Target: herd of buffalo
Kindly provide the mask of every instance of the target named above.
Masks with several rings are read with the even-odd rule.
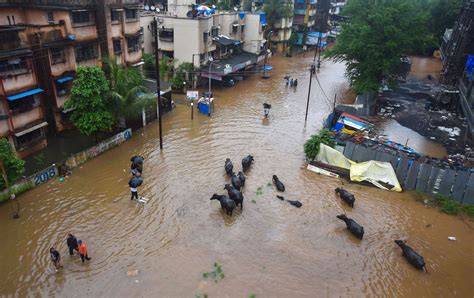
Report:
[[[214,194],[209,200],[218,200],[228,216],[232,216],[233,211],[239,204],[242,211],[244,198],[241,189],[244,187],[246,178],[243,173],[249,169],[254,159],[252,155],[248,155],[242,159],[242,171],[239,171],[237,175],[233,172],[234,167],[232,162],[228,157],[225,161],[224,168],[226,173],[231,179],[231,184],[225,184],[224,190],[227,190],[228,195],[222,195]],[[400,240],[393,241],[402,249],[402,254],[409,262],[412,265],[419,270],[423,270],[427,271],[423,257],[416,253],[414,249],[407,245],[406,241]],[[365,229],[354,220],[346,216],[346,214],[342,214],[335,216],[339,219],[345,222],[347,229],[356,237],[362,241]],[[354,208],[355,198],[353,194],[346,190],[338,187],[335,191],[343,201],[353,208]],[[278,191],[283,192],[285,191],[285,186],[275,174],[272,178],[274,184]],[[290,204],[298,208],[302,207],[302,203],[298,201],[286,200]],[[277,195],[277,198],[281,200],[285,200],[283,196]]]

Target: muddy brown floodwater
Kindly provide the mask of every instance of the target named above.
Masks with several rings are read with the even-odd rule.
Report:
[[[305,169],[303,142],[320,127],[329,106],[315,83],[307,126],[303,125],[306,101],[309,57],[286,58],[274,57],[270,63],[274,68],[268,81],[255,76],[240,82],[233,88],[215,90],[216,111],[211,118],[197,113],[191,122],[189,108],[182,105],[164,117],[164,151],[159,150],[157,124],[152,124],[125,143],[86,163],[63,182],[54,180],[19,197],[22,207],[21,217],[13,221],[9,204],[0,205],[0,291],[3,296],[166,297],[192,297],[206,293],[211,297],[246,297],[253,292],[257,297],[418,296],[473,297],[472,277],[474,272],[473,255],[474,234],[469,222],[428,209],[414,201],[410,193],[399,194],[355,185],[345,185],[357,198],[354,210],[349,208],[334,195],[334,188],[341,185],[338,180],[318,175]],[[248,172],[244,192],[245,200],[243,212],[238,211],[230,218],[222,212],[218,202],[209,200],[213,193],[224,193],[223,186],[229,181],[224,174],[224,159],[232,158],[236,170],[240,170],[240,159],[248,154],[254,155],[256,161]],[[127,184],[129,159],[134,153],[145,156],[144,184],[138,191],[150,201],[144,205],[131,202]],[[404,239],[425,258],[429,274],[414,270],[401,255],[401,250],[393,243],[393,239]],[[92,261],[82,264],[77,256],[69,257],[65,243],[66,234],[70,231],[87,242]],[[327,91],[344,81],[344,65],[324,62],[319,78]],[[344,211],[366,228],[363,241],[356,240],[335,216]],[[285,198],[302,201],[303,207],[298,209],[276,198],[276,191],[269,183],[274,173],[286,184]],[[60,249],[65,267],[56,274],[49,261],[48,248],[53,245]],[[211,271],[214,262],[221,263],[225,277],[217,282],[203,279],[203,272]],[[299,79],[297,90],[285,87],[283,77],[287,74]],[[263,119],[262,102],[273,104],[269,118]],[[127,277],[127,270],[139,269],[139,276]],[[456,236],[458,241],[448,241],[447,236]],[[260,186],[262,194],[255,194]]]

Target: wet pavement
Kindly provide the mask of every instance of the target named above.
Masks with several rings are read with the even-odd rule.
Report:
[[[416,202],[412,193],[394,193],[356,185],[345,185],[356,197],[355,209],[350,209],[334,195],[334,188],[342,185],[339,180],[318,175],[305,169],[303,142],[321,127],[323,118],[331,108],[314,81],[308,124],[304,124],[309,57],[286,58],[274,57],[270,63],[274,68],[270,79],[264,80],[256,76],[244,80],[232,88],[214,90],[216,111],[211,118],[197,113],[191,122],[189,107],[181,105],[163,118],[164,150],[159,150],[157,122],[138,132],[132,139],[86,163],[63,182],[55,180],[19,196],[22,209],[20,219],[12,220],[10,205],[0,205],[0,234],[2,238],[0,249],[0,295],[45,296],[128,297],[133,296],[192,297],[206,293],[211,297],[247,297],[252,293],[259,297],[406,296],[447,296],[472,297],[474,290],[472,282],[474,233],[472,222],[440,213]],[[248,154],[254,155],[255,162],[246,175],[244,210],[236,210],[231,218],[226,216],[217,202],[209,200],[213,193],[224,194],[223,185],[229,182],[224,173],[224,160],[228,157],[233,160],[235,169],[240,170],[240,160]],[[131,202],[128,186],[130,157],[136,154],[145,156],[144,184],[138,191],[150,201],[145,205]],[[344,82],[344,65],[324,62],[319,79],[329,98],[332,90]],[[414,270],[401,255],[401,250],[392,242],[396,239],[404,239],[425,258],[429,274]],[[87,243],[92,261],[82,264],[77,256],[68,257],[65,239],[70,231]],[[363,241],[356,240],[335,216],[344,212],[365,227]],[[286,185],[285,198],[302,201],[303,206],[299,209],[277,199],[274,187],[268,185],[275,173]],[[64,268],[56,274],[49,260],[48,250],[54,244],[62,254]],[[217,282],[203,279],[202,273],[212,270],[214,261],[221,264],[225,277]],[[283,78],[286,74],[299,79],[298,89],[286,88]],[[270,103],[272,107],[268,120],[263,118],[262,102]],[[127,271],[139,269],[139,276],[127,277]],[[456,236],[458,241],[448,241],[447,236]]]

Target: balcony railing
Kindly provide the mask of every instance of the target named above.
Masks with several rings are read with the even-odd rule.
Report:
[[[65,8],[90,7],[98,5],[96,0],[0,0],[0,6],[20,5],[24,7],[60,7]]]

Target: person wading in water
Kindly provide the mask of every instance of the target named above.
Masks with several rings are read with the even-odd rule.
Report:
[[[55,266],[56,272],[62,267],[61,263],[61,259],[60,254],[54,247],[51,247],[49,253],[50,251],[50,254],[51,260],[54,266]]]
[[[88,257],[87,247],[86,244],[82,240],[78,240],[79,250],[80,256],[83,263],[85,260],[89,260],[92,258]]]
[[[74,255],[74,250],[78,251],[78,243],[77,239],[73,234],[69,233],[67,239],[67,245],[69,249],[69,254],[70,256]]]

